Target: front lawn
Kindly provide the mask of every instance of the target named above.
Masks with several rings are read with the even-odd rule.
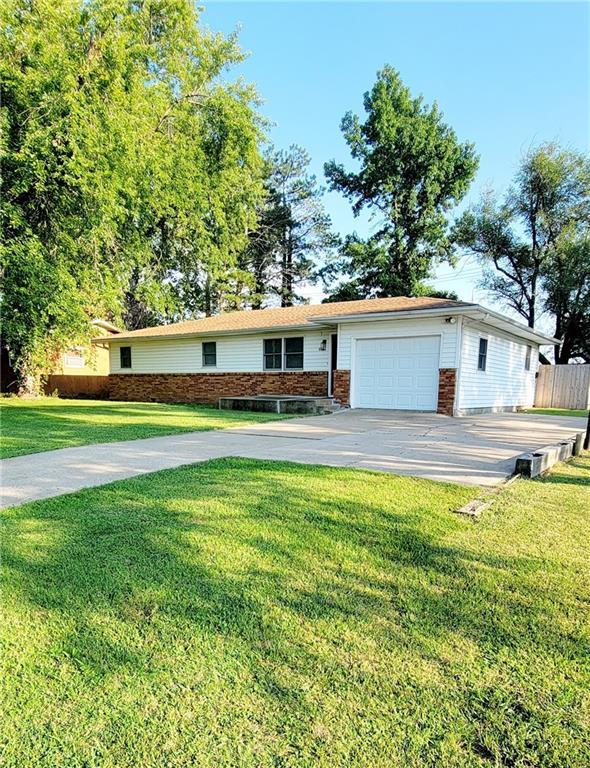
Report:
[[[72,400],[53,398],[42,398],[31,400],[15,398],[0,398],[0,458],[15,456],[68,447],[97,443],[154,437],[176,433],[220,429],[242,424],[264,422],[286,417],[273,414],[230,411],[220,411],[212,407],[189,405],[169,405],[157,403],[115,402],[97,400]]]
[[[558,416],[584,417],[588,417],[588,410],[565,409],[561,408],[531,408],[524,411],[525,413],[541,415]]]
[[[231,459],[184,467],[7,510],[2,538],[4,574],[0,685],[4,722],[0,743],[2,768],[125,768],[234,767],[407,768],[469,766],[581,768],[590,764],[590,640],[588,629],[590,582],[590,459],[578,459],[541,481],[518,481],[501,493],[477,523],[452,513],[475,494],[475,490],[410,478],[342,469]]]

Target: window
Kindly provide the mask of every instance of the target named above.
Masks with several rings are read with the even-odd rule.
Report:
[[[216,342],[202,342],[202,365],[205,367],[216,366]]]
[[[131,346],[120,347],[120,368],[132,368],[131,350]]]
[[[531,367],[531,361],[532,347],[528,344],[526,348],[525,361],[525,371],[530,371]]]
[[[66,352],[64,356],[64,366],[70,368],[83,368],[85,364],[85,361],[82,353],[76,350],[71,350]]]
[[[482,371],[486,371],[487,354],[488,346],[488,340],[484,338],[480,338],[479,343],[478,366],[478,370]]]
[[[304,341],[303,337],[293,337],[281,339],[264,339],[264,370],[302,370],[304,359]]]
[[[285,369],[289,370],[298,369],[303,369],[303,349],[304,341],[303,337],[285,338],[284,340],[285,348]]]
[[[282,370],[282,339],[264,339],[264,370]]]

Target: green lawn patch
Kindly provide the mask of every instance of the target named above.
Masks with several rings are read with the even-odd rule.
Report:
[[[176,433],[220,429],[242,424],[266,422],[286,417],[278,414],[229,411],[221,411],[213,407],[190,405],[169,405],[158,403],[145,403],[45,398],[30,400],[15,398],[0,398],[0,458],[8,457],[88,444],[162,436]]]
[[[572,409],[550,408],[531,408],[524,411],[525,413],[541,415],[558,416],[584,417],[588,417],[588,410]]]
[[[477,523],[451,512],[478,493],[474,489],[368,472],[228,458],[176,469],[7,510],[2,538],[4,576],[0,666],[3,719],[0,762],[4,768],[82,768],[239,767],[408,768],[470,766],[581,768],[590,764],[590,639],[588,628],[590,581],[590,460],[577,459],[540,481],[518,481],[502,492]]]

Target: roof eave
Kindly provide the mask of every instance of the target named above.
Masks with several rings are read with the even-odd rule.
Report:
[[[472,316],[483,323],[492,319],[491,325],[502,328],[511,333],[528,339],[542,345],[549,345],[560,344],[561,340],[541,333],[505,316],[476,304],[466,304],[468,305],[404,310],[394,310],[386,312],[342,315],[338,316],[331,316],[332,322],[365,322],[382,319],[393,319],[426,315],[432,317],[459,315]],[[310,323],[325,321],[325,317],[310,318]]]
[[[334,324],[342,322],[364,322],[377,319],[393,319],[401,317],[407,317],[427,315],[430,316],[447,316],[473,310],[480,305],[475,304],[467,304],[469,305],[426,308],[419,308],[404,310],[393,310],[378,312],[371,312],[359,314],[338,315],[309,318],[311,324],[327,322],[329,320]]]
[[[481,307],[479,307],[472,318],[482,323],[504,330],[509,333],[513,334],[534,342],[542,346],[550,345],[561,344],[561,340],[557,338],[544,334],[519,322],[491,310]]]
[[[94,318],[91,322],[91,324],[97,327],[102,328],[106,330],[110,330],[114,334],[118,334],[122,332],[119,328],[108,321],[98,318]]]
[[[310,329],[310,322],[307,320],[303,323],[281,326],[269,326],[246,329],[232,329],[209,331],[190,332],[174,334],[161,334],[134,336],[119,334],[115,336],[92,338],[93,343],[98,343],[130,341],[147,341],[190,338],[213,337],[232,335],[255,335],[261,333],[284,332],[295,331],[305,329]],[[335,322],[321,323],[317,326],[335,326]]]
[[[334,326],[343,322],[366,322],[389,319],[400,319],[419,316],[438,317],[463,315],[542,345],[552,345],[562,343],[559,339],[541,333],[505,316],[476,304],[465,304],[460,306],[453,306],[372,312],[359,314],[337,315],[311,317],[300,323],[281,326],[275,325],[244,329],[232,329],[205,331],[193,331],[182,333],[140,335],[136,336],[120,333],[113,336],[94,338],[93,343],[133,342],[167,340],[209,337],[255,335],[261,333],[279,333]]]

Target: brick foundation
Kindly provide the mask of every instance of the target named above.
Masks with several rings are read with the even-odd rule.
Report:
[[[350,370],[341,369],[333,371],[333,397],[339,401],[343,405],[350,405]]]
[[[456,368],[440,368],[439,373],[438,400],[437,413],[452,416],[454,415],[454,410],[456,386]]]
[[[219,398],[225,396],[288,395],[327,397],[327,372],[310,372],[248,373],[140,374],[109,374],[110,399],[114,400],[131,401],[150,401],[174,403],[188,403],[217,404]]]

